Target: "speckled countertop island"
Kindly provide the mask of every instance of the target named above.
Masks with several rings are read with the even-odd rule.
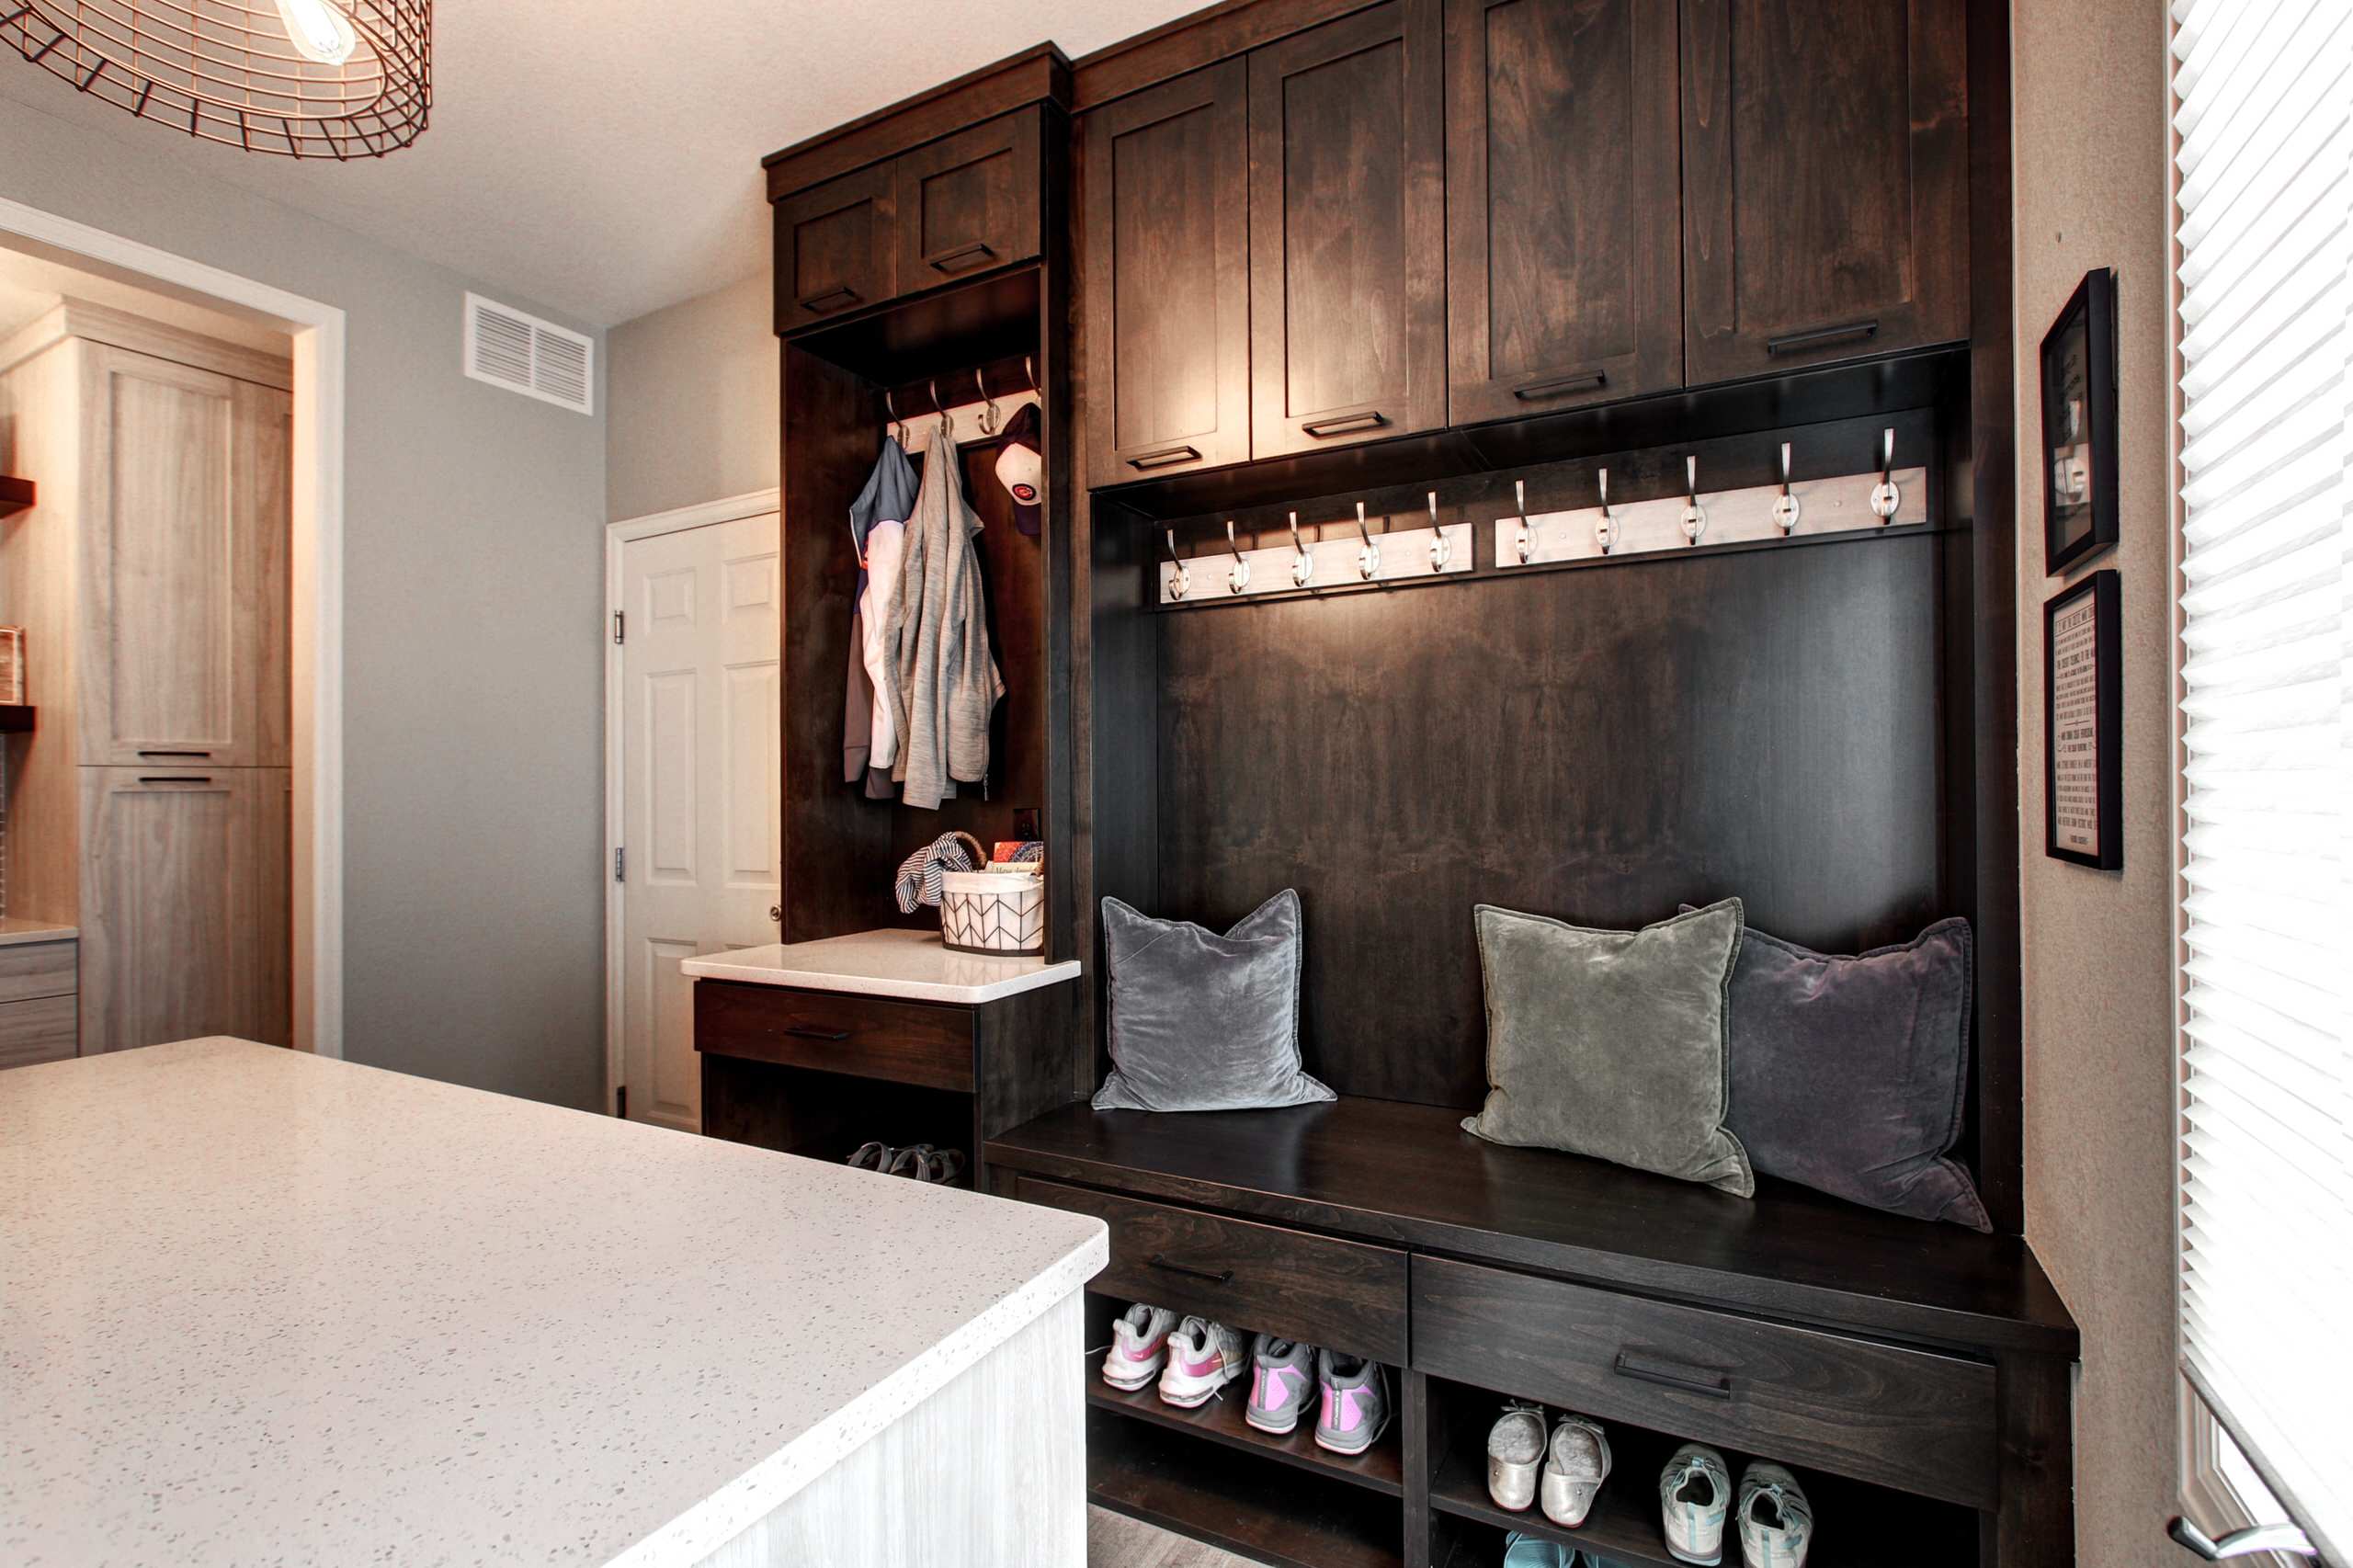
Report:
[[[208,1039],[0,1073],[0,1561],[22,1568],[133,1564],[680,1564],[699,1562],[1071,1296],[1108,1256],[1099,1221],[239,1041]]]

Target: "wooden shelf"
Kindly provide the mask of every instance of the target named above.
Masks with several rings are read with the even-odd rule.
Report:
[[[0,733],[30,733],[35,729],[37,710],[33,705],[0,703]]]
[[[6,517],[31,507],[37,501],[37,488],[33,480],[0,475],[0,517]]]
[[[1671,1437],[1612,1425],[1608,1428],[1613,1450],[1613,1467],[1584,1524],[1574,1531],[1556,1526],[1536,1506],[1520,1514],[1495,1505],[1485,1486],[1484,1426],[1458,1428],[1431,1486],[1431,1506],[1439,1513],[1570,1546],[1639,1568],[1687,1568],[1667,1551],[1662,1530],[1656,1480],[1678,1442]],[[1803,1470],[1799,1477],[1814,1508],[1817,1538],[1808,1555],[1809,1568],[1964,1568],[1978,1562],[1978,1519],[1971,1510]],[[1723,1451],[1735,1488],[1749,1457]],[[1726,1561],[1739,1561],[1735,1524],[1728,1520]]]
[[[1163,1426],[1091,1404],[1087,1414],[1089,1497],[1094,1504],[1279,1568],[1404,1568],[1402,1505],[1357,1486],[1274,1468],[1214,1442],[1191,1441]]]
[[[1303,1416],[1298,1428],[1290,1436],[1276,1436],[1251,1426],[1245,1418],[1245,1382],[1236,1381],[1223,1397],[1189,1410],[1163,1403],[1153,1387],[1127,1393],[1105,1385],[1090,1358],[1087,1389],[1089,1405],[1109,1414],[1179,1432],[1395,1497],[1403,1493],[1403,1465],[1398,1424],[1395,1420],[1368,1453],[1351,1459],[1330,1451],[1314,1443],[1312,1413]]]

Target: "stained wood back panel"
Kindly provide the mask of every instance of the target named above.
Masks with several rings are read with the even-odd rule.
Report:
[[[1938,551],[1932,535],[1709,557],[1158,617],[1160,911],[1222,927],[1286,885],[1298,888],[1307,915],[1306,1057],[1340,1092],[1443,1105],[1474,1105],[1483,1091],[1484,1017],[1471,911],[1483,901],[1599,926],[1632,926],[1673,914],[1677,903],[1739,895],[1758,927],[1836,951],[1903,937],[1955,908],[1943,868]]]

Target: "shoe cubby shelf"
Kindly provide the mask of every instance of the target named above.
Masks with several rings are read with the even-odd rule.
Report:
[[[1086,1415],[1091,1503],[1278,1568],[1404,1568],[1401,1504],[1394,1497],[1290,1465],[1278,1465],[1224,1444],[1091,1403]]]
[[[1251,1426],[1245,1418],[1248,1381],[1236,1381],[1222,1395],[1193,1410],[1165,1404],[1151,1386],[1130,1393],[1110,1388],[1096,1374],[1098,1356],[1088,1358],[1088,1401],[1092,1407],[1109,1414],[1185,1434],[1398,1498],[1403,1494],[1404,1470],[1395,1422],[1364,1455],[1349,1457],[1329,1451],[1314,1442],[1311,1415],[1290,1435],[1269,1434]]]

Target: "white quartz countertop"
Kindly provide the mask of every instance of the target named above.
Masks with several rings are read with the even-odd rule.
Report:
[[[0,917],[0,947],[28,943],[56,941],[77,938],[76,926],[13,916]]]
[[[1077,978],[1083,968],[1076,959],[1050,963],[1039,958],[970,955],[948,950],[938,933],[906,929],[881,929],[849,936],[801,943],[749,948],[684,960],[679,968],[689,976],[943,1003],[978,1004]]]
[[[0,1073],[0,1561],[18,1568],[343,1564],[685,1564],[718,1548],[1085,1282],[1108,1260],[1099,1221],[248,1043],[214,1038]]]

